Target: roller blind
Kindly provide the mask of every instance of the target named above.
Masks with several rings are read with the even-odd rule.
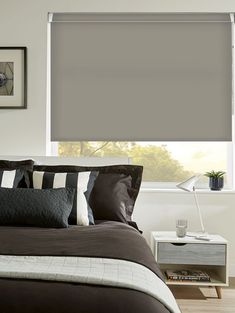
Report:
[[[231,141],[232,91],[232,59],[231,26],[229,14],[87,14],[53,14],[51,25],[51,141],[105,140],[152,141]]]

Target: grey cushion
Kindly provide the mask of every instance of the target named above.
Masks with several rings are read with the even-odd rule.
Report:
[[[60,173],[48,172],[42,172],[34,171],[32,178],[32,187],[36,189],[42,189],[59,188],[57,187],[64,188],[72,188],[75,190],[73,206],[71,213],[68,220],[69,224],[74,225],[88,225],[89,220],[88,211],[88,206],[87,202],[82,204],[82,199],[84,196],[80,192],[78,188],[82,189],[84,193],[88,188],[90,181],[90,172],[73,172],[75,173],[69,172]],[[56,188],[55,185],[55,179],[57,179],[56,184]]]
[[[26,160],[20,160],[16,161],[8,160],[0,160],[0,168],[3,169],[8,170],[19,169],[31,171],[33,170],[34,161],[32,159],[28,159]]]
[[[0,169],[0,187],[15,188],[21,187],[20,186],[20,184],[24,176],[24,171],[20,169],[12,170],[1,170],[1,167]],[[4,176],[4,180],[3,178]]]
[[[16,161],[8,160],[0,160],[0,169],[3,170],[9,170],[20,169],[23,173],[24,174],[20,182],[18,187],[29,187],[30,182],[29,179],[29,172],[32,172],[34,163],[35,162],[31,159],[27,159],[25,160],[14,160]]]
[[[72,209],[74,190],[69,188],[47,189],[41,190],[21,188],[16,189],[4,188],[0,188],[0,225],[24,225],[44,227],[68,227],[68,217]]]
[[[95,181],[94,186],[91,192],[89,201],[95,220],[106,220],[117,221],[126,223],[131,220],[131,216],[133,211],[133,199],[129,196],[128,190],[131,186],[132,179],[130,175],[127,176],[123,174],[99,174]]]
[[[100,172],[97,171],[92,171],[90,175],[89,182],[88,181],[87,191],[84,193],[87,201],[87,205],[89,222],[90,225],[94,225],[95,224],[94,219],[93,213],[91,208],[89,204],[90,195],[94,186],[95,181]]]

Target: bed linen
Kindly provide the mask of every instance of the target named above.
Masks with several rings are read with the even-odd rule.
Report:
[[[144,266],[147,270],[161,278],[161,274],[148,246],[139,232],[130,226],[116,222],[103,222],[94,226],[85,227],[73,226],[66,229],[46,229],[26,227],[0,227],[0,255],[10,256],[32,256],[83,257],[96,259],[101,258],[105,258],[108,262],[112,262],[113,258],[117,262],[125,261],[134,263],[136,267],[140,266]],[[53,312],[57,313],[72,312],[84,313],[109,312],[116,313],[127,312],[131,312],[167,313],[171,312],[166,306],[151,295],[139,290],[131,289],[125,287],[88,284],[81,282],[73,282],[19,279],[18,278],[0,278],[0,312],[9,313],[20,312]]]

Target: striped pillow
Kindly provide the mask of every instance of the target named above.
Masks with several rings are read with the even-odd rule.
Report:
[[[70,215],[68,220],[69,224],[82,225],[84,226],[89,225],[87,202],[84,193],[87,189],[87,187],[89,180],[90,172],[68,173],[60,173],[46,172],[34,171],[32,179],[33,184],[33,188],[37,189],[60,188],[66,187],[67,188],[71,188],[75,189],[74,201],[72,211]]]
[[[22,171],[19,169],[15,170],[0,170],[0,187],[9,188],[17,188],[24,175],[23,176],[23,171]]]

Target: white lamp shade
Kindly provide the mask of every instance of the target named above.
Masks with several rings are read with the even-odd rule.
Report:
[[[176,185],[177,188],[190,192],[194,191],[195,184],[199,179],[201,175],[195,175],[185,181],[180,183]]]

